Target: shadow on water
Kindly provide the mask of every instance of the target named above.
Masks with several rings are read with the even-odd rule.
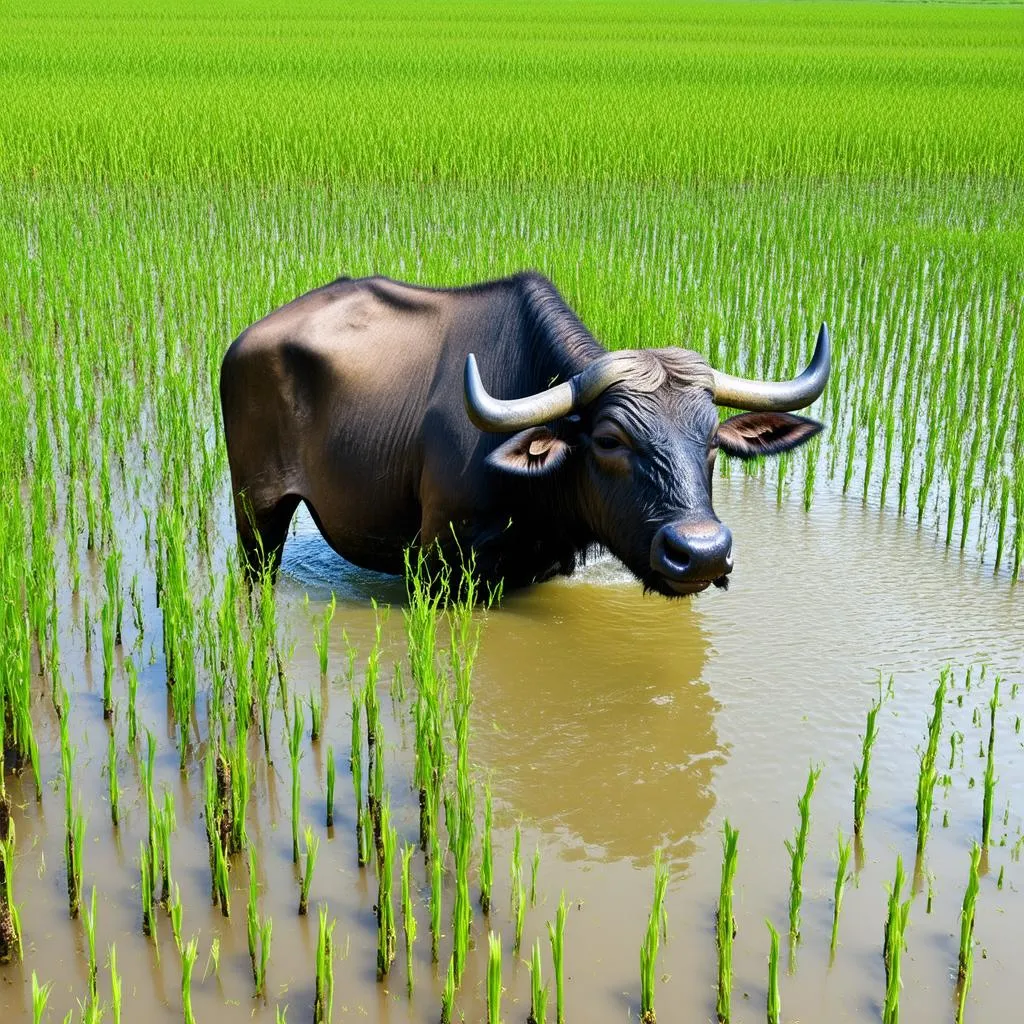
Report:
[[[714,727],[718,704],[702,678],[711,646],[697,604],[645,596],[630,575],[613,558],[603,555],[575,577],[507,595],[500,607],[487,617],[475,674],[473,754],[511,818],[521,817],[557,838],[567,859],[648,861],[653,847],[662,846],[675,871],[683,871],[693,843],[715,806],[713,771],[727,759]],[[313,600],[326,600],[332,589],[348,605],[345,616],[358,634],[358,605],[369,611],[369,600],[400,605],[406,596],[401,578],[359,570],[333,552],[309,521],[300,520],[285,549],[282,566],[286,577]],[[402,628],[396,614],[391,628]]]

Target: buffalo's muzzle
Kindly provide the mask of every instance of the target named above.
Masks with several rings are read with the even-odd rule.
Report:
[[[680,593],[690,593],[705,589],[709,584],[727,575],[732,569],[732,534],[726,526],[712,519],[695,523],[686,522],[666,525],[659,529],[652,541],[650,558],[652,569],[666,580],[673,589]]]

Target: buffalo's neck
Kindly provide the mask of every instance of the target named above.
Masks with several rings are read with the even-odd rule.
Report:
[[[522,394],[535,393],[546,389],[577,374],[605,351],[549,281],[539,275],[527,274],[517,278],[517,310],[521,333],[519,341],[526,356],[520,363],[523,372],[518,383]]]
[[[539,582],[552,576],[571,574],[597,540],[577,515],[567,495],[554,488],[531,487],[527,493],[521,489],[510,502],[498,511],[495,518],[477,524],[478,528],[470,543],[477,555],[477,566],[482,578],[494,583],[500,579],[510,588]]]

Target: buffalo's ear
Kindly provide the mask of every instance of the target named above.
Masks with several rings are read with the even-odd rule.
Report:
[[[551,473],[563,464],[570,450],[569,444],[557,437],[548,427],[540,426],[526,429],[516,434],[500,446],[487,457],[487,463],[498,470],[524,476],[538,477]]]
[[[744,459],[776,454],[793,449],[814,437],[822,428],[822,424],[812,419],[781,412],[748,412],[731,417],[720,424],[716,439],[719,448],[728,455]]]

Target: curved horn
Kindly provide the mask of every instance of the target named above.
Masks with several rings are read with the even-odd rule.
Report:
[[[792,411],[810,406],[823,392],[829,378],[831,359],[831,345],[827,325],[823,323],[818,334],[816,345],[809,365],[796,379],[783,382],[768,382],[744,379],[713,370],[714,386],[713,397],[715,404],[753,411]]]
[[[552,421],[569,414],[576,408],[592,401],[621,378],[622,372],[614,356],[598,358],[569,380],[547,390],[525,397],[509,400],[496,399],[487,392],[482,382],[475,356],[469,353],[465,364],[464,385],[465,406],[470,419],[480,429],[489,432],[513,432]]]

